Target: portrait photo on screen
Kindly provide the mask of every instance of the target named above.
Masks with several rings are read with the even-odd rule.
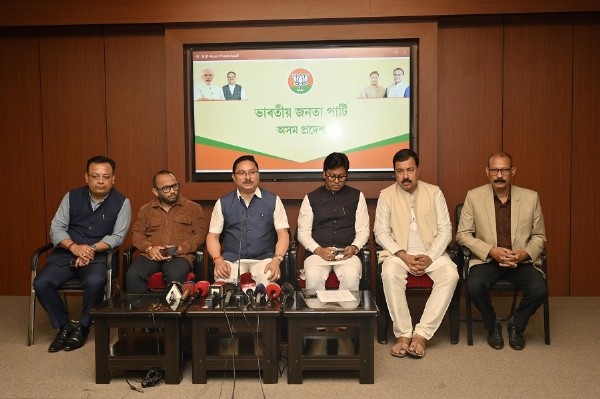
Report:
[[[187,49],[188,101],[190,113],[191,174],[194,181],[226,181],[230,179],[232,161],[243,154],[253,154],[259,163],[262,180],[320,180],[323,160],[331,152],[342,152],[348,155],[353,179],[368,179],[387,178],[392,168],[390,161],[394,153],[403,148],[415,148],[416,136],[413,122],[416,91],[411,82],[415,81],[416,67],[413,43],[392,43],[388,42],[346,43],[266,45],[251,48],[231,45],[227,48],[208,46],[191,46]]]

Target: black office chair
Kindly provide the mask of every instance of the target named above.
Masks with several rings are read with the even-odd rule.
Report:
[[[503,321],[509,320],[513,315],[516,307],[518,291],[508,280],[500,280],[490,287],[490,291],[513,291],[513,297],[510,314],[505,317],[499,319]],[[467,336],[467,345],[473,346],[473,335],[472,331],[473,321],[482,321],[482,318],[473,318],[472,313],[471,300],[468,292],[466,289],[465,302],[466,310]],[[549,298],[547,294],[543,305],[545,345],[550,345],[549,312]],[[462,256],[464,267],[462,276],[466,284],[468,279],[469,269],[469,260],[472,252],[467,248],[457,244],[457,247]],[[541,268],[545,276],[546,288],[548,283],[547,262],[546,250],[544,249],[541,255],[542,263]],[[459,226],[460,217],[462,210],[463,204],[459,204],[455,209],[455,216],[456,226]]]
[[[192,281],[196,282],[204,279],[204,252],[206,247],[204,243],[197,249],[193,269],[186,276],[186,281]],[[162,272],[156,272],[148,279],[147,286],[148,290],[159,289],[167,289],[167,284],[163,281]],[[127,272],[134,259],[134,255],[138,250],[134,245],[124,250],[123,255],[123,269],[124,276],[127,277]],[[126,283],[126,279],[125,277],[123,283],[124,287],[124,290],[127,291]]]
[[[37,273],[37,269],[40,255],[54,248],[53,243],[48,243],[34,251],[31,261],[31,280],[30,297],[29,314],[28,337],[28,346],[33,345],[34,341],[35,313],[36,303],[36,295],[33,284]],[[107,259],[107,282],[105,294],[105,299],[112,296],[112,284],[116,284],[117,292],[121,290],[118,283],[119,269],[119,248],[113,249],[108,250]],[[66,294],[70,292],[83,292],[83,287],[81,282],[78,278],[67,281],[57,289],[62,295],[63,300],[68,312],[68,304]],[[72,323],[76,321],[71,319]]]
[[[376,273],[376,303],[380,313],[377,320],[378,336],[378,342],[381,344],[387,344],[387,334],[391,319],[385,296],[382,278],[381,279],[382,266],[382,262],[378,262]],[[448,311],[450,327],[451,344],[457,344],[459,340],[460,305],[461,287],[461,280],[459,279],[449,306]],[[431,291],[433,286],[433,282],[427,274],[416,276],[408,273],[406,291]],[[457,264],[460,276],[460,269],[458,251],[454,245],[448,245],[448,252],[453,262]],[[376,243],[376,257],[383,248]]]

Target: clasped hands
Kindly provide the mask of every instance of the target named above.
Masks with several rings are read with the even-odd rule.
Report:
[[[147,254],[149,258],[150,259],[157,262],[168,261],[172,260],[174,256],[163,256],[161,253],[162,250],[166,248],[170,248],[175,247],[174,245],[170,245],[162,246],[155,245],[149,250]],[[176,251],[178,252],[181,250],[179,249]]]
[[[424,274],[426,269],[431,265],[433,261],[428,255],[422,254],[411,255],[402,250],[399,251],[394,254],[398,257],[408,266],[410,273],[416,276],[420,276]]]
[[[523,250],[511,250],[506,248],[500,247],[493,247],[489,253],[491,257],[497,261],[499,265],[503,267],[516,268],[518,264],[527,258],[528,256],[527,252]]]
[[[75,261],[74,266],[76,268],[84,267],[88,265],[92,261],[93,261],[95,257],[95,253],[93,249],[89,245],[83,244],[73,244],[70,249],[71,253],[77,257]]]

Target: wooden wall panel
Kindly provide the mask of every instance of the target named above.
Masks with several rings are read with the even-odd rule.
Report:
[[[46,211],[48,226],[56,211],[62,198],[68,190],[85,185],[86,161],[95,155],[107,155],[105,78],[104,69],[104,40],[102,27],[77,27],[75,28],[41,28],[40,51],[40,66],[41,72],[38,76],[41,81],[42,97],[41,105],[44,152],[44,171],[46,202]]]
[[[312,23],[305,26],[259,26],[219,27],[175,29],[167,29],[165,33],[166,47],[166,69],[168,154],[169,168],[178,175],[186,174],[186,160],[180,155],[186,153],[187,138],[182,132],[186,132],[184,110],[183,44],[254,42],[268,42],[275,36],[281,41],[304,41],[358,39],[368,39],[419,38],[419,74],[418,83],[419,89],[418,100],[419,110],[418,117],[419,151],[422,156],[422,177],[432,183],[437,183],[437,26],[437,22],[421,21],[419,22],[393,23],[387,22],[377,23],[319,24]],[[199,183],[187,182],[183,187],[188,196],[200,200],[218,198],[232,189],[232,183]],[[308,192],[318,186],[319,182],[298,183],[294,182],[264,182],[264,187],[277,193],[284,199],[300,199]],[[389,185],[390,181],[373,181],[371,182],[356,182],[353,186],[362,190],[367,198],[377,198],[380,190]]]
[[[42,141],[39,79],[31,78],[39,76],[39,47],[38,30],[34,28],[26,29],[0,29],[0,130],[2,146],[0,160],[0,169],[3,175],[4,194],[0,198],[0,208],[2,224],[0,231],[0,250],[5,254],[9,254],[0,265],[0,294],[9,295],[23,295],[29,292],[31,255],[35,249],[45,244],[47,232],[44,209],[43,150]]]
[[[117,163],[116,179],[115,186],[131,200],[133,225],[140,207],[155,197],[152,192],[152,178],[157,171],[167,168],[167,153],[165,79],[164,28],[157,25],[143,25],[145,26],[119,27],[112,26],[105,29],[106,55],[106,88],[108,153]],[[129,233],[123,245],[131,245],[131,238]],[[185,180],[182,175],[179,180]]]
[[[467,191],[486,183],[485,169],[488,155],[502,148],[502,88],[503,20],[499,15],[490,17],[472,17],[442,18],[440,22],[439,49],[438,124],[439,147],[438,154],[438,172],[439,185],[444,192],[455,230],[456,226],[453,210],[457,204],[464,202]]]
[[[440,16],[447,15],[470,15],[551,12],[576,12],[600,10],[600,1],[596,0],[440,0],[363,0],[348,1],[336,0],[323,1],[317,0],[306,0],[302,2],[291,0],[266,0],[247,2],[247,6],[240,6],[244,3],[237,0],[222,0],[218,1],[204,0],[88,0],[84,1],[62,0],[0,0],[0,26],[73,25],[108,24],[184,23],[205,22],[238,21],[303,20],[343,18]]]
[[[513,164],[517,169],[515,180],[516,185],[532,189],[539,193],[545,219],[549,265],[549,285],[551,295],[569,295],[569,251],[570,233],[568,227],[570,223],[571,149],[573,27],[571,14],[550,16],[513,16],[505,18],[503,149],[513,156]]]
[[[588,15],[579,15],[575,17],[574,33],[573,110],[571,205],[571,241],[570,274],[571,286],[570,295],[576,296],[591,295],[600,296],[599,270],[593,255],[593,250],[598,244],[598,227],[600,223],[600,214],[597,203],[598,193],[597,176],[600,176],[600,158],[597,153],[600,146],[600,111],[600,74],[600,13]],[[562,225],[562,230],[566,233],[567,227]],[[565,246],[569,243],[563,242]]]

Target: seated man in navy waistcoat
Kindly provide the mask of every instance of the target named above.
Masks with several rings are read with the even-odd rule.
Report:
[[[260,181],[258,164],[252,155],[244,155],[234,161],[232,177],[237,189],[220,198],[216,203],[212,214],[206,242],[208,251],[215,264],[214,272],[215,280],[237,283],[238,262],[241,266],[240,273],[250,272],[254,281],[266,285],[281,278],[280,264],[283,260],[289,245],[288,222],[284,207],[278,196],[264,189],[257,187]],[[223,234],[223,242],[221,247],[220,238]]]
[[[88,160],[85,176],[86,186],[69,191],[64,197],[51,223],[50,235],[55,248],[48,258],[47,262],[34,281],[34,287],[38,300],[49,315],[53,328],[61,328],[49,347],[49,352],[68,351],[80,348],[86,341],[92,321],[88,311],[103,301],[106,282],[106,274],[107,250],[121,245],[130,225],[131,217],[130,201],[122,194],[113,188],[115,163],[112,159],[102,156],[97,156]],[[57,289],[65,282],[78,277],[82,282],[84,288],[82,312],[78,323],[75,327],[70,323],[68,313]]]
[[[301,205],[298,222],[298,240],[307,250],[304,265],[307,289],[325,290],[325,283],[331,271],[335,273],[340,283],[339,288],[354,291],[358,290],[362,271],[361,261],[356,255],[368,240],[370,235],[368,211],[364,194],[358,190],[345,185],[348,176],[349,160],[345,154],[335,152],[325,157],[323,171],[324,185],[306,195]]]

